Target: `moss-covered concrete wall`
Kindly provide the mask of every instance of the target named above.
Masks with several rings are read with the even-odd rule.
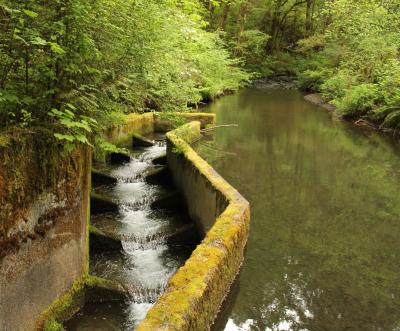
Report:
[[[209,330],[240,268],[248,236],[250,217],[250,210],[249,203],[208,164],[190,147],[190,143],[198,138],[200,134],[200,122],[193,122],[167,134],[168,147],[167,162],[176,184],[185,197],[190,215],[196,222],[199,228],[205,235],[204,239],[184,265],[170,280],[165,292],[150,311],[145,319],[138,327],[137,331],[175,330],[186,331],[184,330],[203,331]]]
[[[82,145],[70,153],[65,153],[63,147],[54,138],[51,133],[44,130],[25,131],[16,129],[11,133],[4,135],[0,147],[0,304],[0,330],[27,331],[37,328],[37,319],[43,311],[65,292],[69,290],[74,282],[86,274],[88,270],[87,224],[89,213],[89,200],[91,157],[91,150]]]
[[[177,113],[154,113],[154,130],[157,132],[167,132],[186,123],[194,121],[199,121],[202,129],[210,125],[214,125],[216,120],[216,115],[212,113],[204,113],[200,112],[196,113]]]
[[[133,113],[125,116],[120,124],[112,125],[106,129],[104,133],[107,140],[112,143],[117,144],[128,139],[133,133],[145,134],[150,133],[154,131],[154,114],[150,113],[140,114]]]
[[[202,128],[215,124],[215,114],[207,113],[160,113],[155,112],[149,113],[140,114],[134,113],[126,115],[121,119],[121,123],[109,126],[104,132],[104,135],[107,140],[112,143],[117,144],[124,142],[128,139],[135,133],[143,135],[154,132],[158,132],[165,133],[185,123],[193,121],[200,121]]]

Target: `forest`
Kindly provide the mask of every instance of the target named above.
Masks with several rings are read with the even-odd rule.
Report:
[[[84,330],[281,331],[311,330],[400,331],[400,194],[400,152],[398,143],[400,124],[400,0],[0,0],[0,330],[80,331]]]
[[[155,0],[40,1],[36,0],[1,0],[0,5],[0,120],[2,129],[14,126],[26,128],[45,124],[53,130],[57,138],[71,146],[74,142],[91,143],[104,122],[118,121],[118,114],[132,112],[187,110],[196,107],[224,93],[238,89],[254,78],[287,76],[295,78],[302,89],[320,93],[336,107],[339,115],[354,118],[367,118],[386,129],[397,128],[400,118],[400,65],[398,56],[399,44],[400,2],[375,0]]]

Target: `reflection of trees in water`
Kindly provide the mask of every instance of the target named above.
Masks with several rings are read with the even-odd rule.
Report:
[[[292,111],[277,109],[261,115],[242,108],[242,112],[222,113],[222,121],[241,124],[239,129],[219,131],[215,142],[220,149],[236,153],[238,157],[223,157],[213,161],[217,169],[251,201],[253,214],[252,231],[247,258],[243,272],[239,297],[235,304],[233,317],[238,326],[253,318],[253,330],[267,330],[290,325],[290,330],[391,330],[399,326],[400,314],[400,246],[398,242],[400,235],[400,198],[398,194],[399,160],[379,135],[366,140],[363,136],[338,124],[333,124],[323,115],[297,109]],[[263,120],[254,120],[249,113],[259,116]]]

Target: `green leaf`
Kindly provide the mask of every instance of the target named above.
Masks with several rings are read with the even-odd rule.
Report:
[[[28,16],[32,18],[35,18],[39,16],[38,13],[28,10],[23,10],[24,13]]]
[[[65,109],[65,112],[67,116],[71,119],[73,119],[75,116],[75,114],[71,111],[69,109]]]
[[[76,140],[78,140],[78,141],[86,144],[88,143],[88,139],[82,134],[78,134],[76,135],[75,136]]]
[[[38,37],[36,37],[29,42],[33,45],[35,45],[43,46],[47,45],[47,41],[42,38],[37,36]]]
[[[75,137],[71,135],[66,135],[58,133],[55,133],[54,135],[57,139],[61,140],[65,140],[69,142],[71,142],[75,141]]]
[[[66,53],[65,51],[59,44],[51,42],[50,45],[52,47],[50,47],[53,52],[57,54],[62,55]]]
[[[78,109],[72,104],[70,103],[67,103],[66,106],[71,109],[74,110]]]

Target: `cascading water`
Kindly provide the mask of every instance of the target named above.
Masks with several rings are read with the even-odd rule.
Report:
[[[129,291],[130,299],[124,305],[107,303],[108,310],[102,307],[86,307],[76,317],[65,324],[68,330],[132,330],[145,316],[147,312],[162,293],[170,277],[184,262],[189,256],[193,247],[167,244],[166,237],[184,223],[188,221],[187,216],[177,213],[173,214],[151,209],[151,203],[168,193],[167,189],[160,186],[149,184],[145,181],[145,175],[157,168],[151,161],[165,153],[165,143],[157,143],[154,147],[145,148],[140,154],[133,154],[130,162],[119,166],[108,165],[102,170],[118,179],[117,185],[103,185],[93,188],[94,192],[110,198],[119,205],[119,213],[108,213],[92,216],[91,224],[102,231],[114,234],[121,238],[122,246],[122,252],[104,252],[91,254],[90,274],[120,282]]]

